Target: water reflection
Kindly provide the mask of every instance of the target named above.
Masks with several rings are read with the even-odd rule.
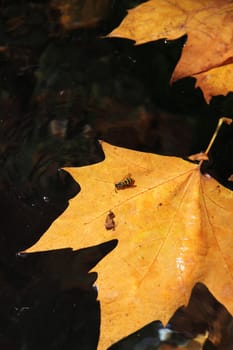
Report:
[[[93,285],[98,275],[94,272],[89,273],[90,269],[116,246],[117,241],[111,241],[97,246],[75,251],[71,249],[65,249],[36,253],[29,253],[17,254],[15,259],[0,262],[0,282],[1,286],[0,295],[1,310],[0,317],[0,349],[39,349],[77,349],[77,344],[80,349],[95,350],[98,344],[100,321],[100,306],[97,300],[97,290]]]
[[[70,248],[29,254],[22,251],[33,245],[44,233],[55,219],[67,208],[69,199],[78,194],[80,187],[67,172],[58,168],[57,162],[51,161],[51,157],[41,155],[35,157],[36,153],[32,153],[29,146],[20,160],[12,156],[5,165],[0,177],[0,218],[1,222],[0,241],[1,252],[0,257],[0,302],[1,306],[0,319],[0,348],[12,350],[71,349],[77,349],[77,343],[80,349],[95,350],[98,344],[100,321],[100,306],[97,300],[97,289],[93,285],[97,278],[97,274],[89,271],[117,245],[116,239],[93,247],[74,251]],[[35,160],[25,165],[21,163],[21,159]],[[34,154],[34,158],[30,156]]]

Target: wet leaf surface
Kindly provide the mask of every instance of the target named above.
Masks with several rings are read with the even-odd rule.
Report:
[[[219,184],[212,178],[201,173],[198,164],[193,164],[175,157],[166,157],[119,148],[102,142],[106,158],[103,162],[90,166],[67,169],[80,184],[81,188],[80,194],[72,200],[69,208],[51,227],[36,245],[30,249],[33,251],[60,248],[69,246],[75,249],[93,244],[98,244],[111,238],[116,238],[120,241],[118,246],[105,262],[99,264],[97,270],[99,275],[98,286],[102,309],[102,322],[99,349],[105,349],[114,342],[150,322],[158,319],[166,324],[176,309],[183,304],[187,304],[193,287],[198,282],[204,282],[213,294],[231,313],[233,308],[231,295],[233,290],[231,253],[232,249],[231,236],[231,226],[233,203],[232,192]],[[131,174],[135,181],[134,186],[128,186],[128,176],[125,181],[126,186],[116,190],[114,184],[120,182],[124,174]],[[106,230],[105,221],[109,210],[114,211],[115,231]],[[77,237],[77,230],[83,233]]]

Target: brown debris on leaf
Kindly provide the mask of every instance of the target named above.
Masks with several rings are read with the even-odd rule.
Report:
[[[111,211],[109,211],[108,215],[106,217],[105,222],[105,226],[106,230],[115,230],[115,220],[114,222],[115,214]]]

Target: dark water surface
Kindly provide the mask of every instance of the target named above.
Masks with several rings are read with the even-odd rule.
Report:
[[[97,300],[97,291],[94,286],[97,274],[88,272],[118,244],[116,240],[74,252],[70,248],[31,254],[22,253],[39,239],[58,216],[67,208],[69,199],[78,194],[81,187],[61,167],[93,164],[105,158],[97,140],[101,139],[116,145],[142,151],[182,157],[205,150],[220,116],[233,117],[233,93],[215,97],[207,105],[200,89],[195,89],[195,80],[191,78],[182,79],[171,86],[169,82],[173,70],[181,54],[186,36],[173,41],[161,40],[137,46],[131,40],[116,38],[103,38],[125,17],[126,9],[143,1],[97,1],[92,7],[90,17],[85,8],[87,1],[66,1],[70,6],[67,27],[62,26],[59,4],[63,5],[64,1],[12,1],[2,1],[0,12],[0,153],[0,223],[0,349],[9,350],[67,350],[77,349],[93,350],[97,347],[101,317],[101,306]],[[165,343],[176,345],[184,343],[197,335],[213,328],[213,320],[222,327],[221,335],[225,340],[216,348],[210,339],[206,341],[205,349],[230,349],[231,338],[229,328],[231,317],[203,285],[197,285],[193,292],[193,298],[187,308],[180,309],[170,320],[169,330],[173,329]],[[223,126],[211,152],[211,160],[204,168],[224,185],[232,189],[232,182],[227,180],[233,172],[233,128]],[[110,348],[142,350],[157,349],[162,339],[160,335],[161,323],[157,320]],[[194,312],[198,307],[206,311],[198,315]],[[197,303],[202,299],[202,307]]]

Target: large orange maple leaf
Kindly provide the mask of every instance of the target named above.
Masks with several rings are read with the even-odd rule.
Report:
[[[233,313],[233,262],[232,253],[233,249],[232,232],[233,204],[233,192],[225,188],[212,178],[201,174],[200,166],[175,157],[160,156],[121,148],[102,142],[102,146],[106,157],[104,161],[94,165],[67,169],[81,186],[81,192],[70,202],[70,206],[53,224],[31,251],[45,250],[65,247],[80,248],[98,244],[116,237],[119,241],[118,247],[94,268],[98,273],[97,284],[102,313],[99,349],[106,350],[110,345],[153,320],[160,319],[165,324],[178,307],[188,302],[192,288],[198,282],[203,282],[218,300],[228,308],[229,312]],[[136,183],[130,182],[130,176],[126,181],[130,186],[116,190],[114,184],[129,172]],[[114,213],[115,229],[107,230],[104,224],[110,210]]]
[[[214,95],[225,94],[233,90],[233,48],[232,44],[233,26],[233,4],[231,0],[208,0],[204,1],[200,0],[195,1],[191,0],[150,0],[130,10],[128,14],[119,27],[114,30],[110,35],[125,38],[133,39],[138,44],[160,39],[166,39],[171,40],[176,39],[185,34],[189,35],[187,41],[183,49],[181,57],[173,73],[172,81],[189,76],[194,76],[197,80],[196,85],[201,88],[207,101]]]

